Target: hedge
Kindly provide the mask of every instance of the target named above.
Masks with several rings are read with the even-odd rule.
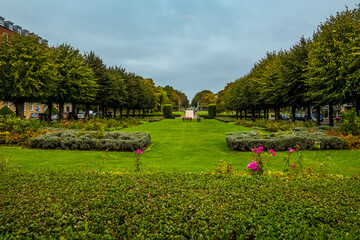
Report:
[[[294,134],[286,135],[282,135],[272,134],[268,135],[264,134],[260,134],[254,130],[249,132],[233,133],[226,133],[226,139],[228,146],[234,150],[243,151],[249,151],[256,147],[263,146],[266,150],[273,149],[277,151],[285,151],[298,145],[301,150],[316,150],[315,143],[316,142],[320,143],[320,149],[343,149],[344,145],[344,140],[338,137],[334,136],[329,136],[322,132],[308,132],[304,131],[294,132]]]
[[[181,239],[358,239],[360,235],[360,181],[360,177],[344,178],[298,179],[278,178],[266,176],[260,177],[249,177],[233,175],[192,174],[176,173],[156,173],[139,175],[135,174],[91,173],[82,172],[70,173],[49,172],[29,173],[19,171],[14,173],[8,172],[0,175],[0,239]]]
[[[216,106],[215,104],[212,104],[208,105],[208,114],[210,118],[215,118],[216,116]]]
[[[99,150],[122,151],[133,151],[139,149],[143,149],[150,144],[151,138],[149,133],[137,132],[133,133],[119,132],[109,132],[105,133],[101,132],[92,132],[70,131],[61,131],[57,132],[49,133],[30,139],[29,144],[30,148],[51,149],[78,150]]]
[[[165,104],[163,107],[163,109],[164,117],[169,119],[172,118],[172,104]]]

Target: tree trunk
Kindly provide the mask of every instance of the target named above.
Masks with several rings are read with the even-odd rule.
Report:
[[[247,118],[247,109],[244,110],[245,118],[246,120]]]
[[[127,113],[127,118],[129,118],[130,113],[130,109],[128,108],[126,109]]]
[[[145,109],[143,109],[143,119],[145,116]]]
[[[115,120],[117,113],[116,115],[117,108],[115,106],[113,109],[114,112],[113,117]]]
[[[311,121],[311,107],[310,104],[307,108],[307,120]]]
[[[238,119],[239,111],[240,110],[236,109],[236,113],[235,118]]]
[[[20,119],[24,119],[24,102],[17,102],[15,103],[16,109],[16,116],[22,118]]]
[[[122,120],[123,116],[123,110],[121,106],[120,111],[120,117]]]
[[[252,118],[253,122],[255,119],[255,109],[253,108],[251,110]]]
[[[52,109],[53,103],[49,101],[48,103],[47,101],[48,111],[49,109],[48,113],[48,117],[47,121],[50,122],[51,122]]]
[[[358,117],[360,116],[360,95],[358,94],[356,94],[355,99],[356,112]]]
[[[278,108],[274,108],[275,120],[278,120],[277,115],[278,117],[277,109]]]
[[[279,106],[278,108],[278,112],[277,110],[278,115],[278,119],[281,119],[281,110]]]
[[[91,104],[87,103],[85,105],[85,119],[89,119],[89,115],[90,105]]]
[[[136,116],[135,111],[135,107],[133,110],[133,117],[135,117]]]
[[[294,106],[292,106],[291,111],[292,116],[292,120],[295,124],[296,121],[295,116],[296,111],[296,107]]]
[[[329,125],[332,126],[334,125],[334,121],[333,110],[333,104],[329,104]]]
[[[63,118],[64,110],[64,103],[60,102],[59,105],[59,120],[60,122]]]
[[[320,120],[320,109],[321,111],[320,106],[316,106],[316,125],[319,126],[321,125]]]

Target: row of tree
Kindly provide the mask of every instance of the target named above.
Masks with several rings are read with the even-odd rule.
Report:
[[[360,109],[360,6],[352,10],[347,9],[331,17],[319,25],[311,40],[303,38],[289,50],[282,50],[278,52],[270,52],[255,64],[249,73],[233,82],[229,83],[224,89],[218,93],[218,103],[224,103],[226,109],[234,110],[238,112],[251,111],[252,115],[262,110],[268,118],[268,109],[274,109],[276,118],[280,118],[280,108],[290,107],[294,117],[296,109],[306,108],[310,118],[310,108],[316,108],[318,123],[320,119],[320,106],[329,106],[329,113],[330,125],[333,125],[333,106],[348,103],[355,104],[358,116]]]
[[[176,108],[182,106],[187,108],[188,100],[185,94],[168,86],[162,87],[156,86],[152,79],[145,79],[133,73],[126,72],[124,68],[116,66],[108,67],[103,63],[102,59],[93,52],[82,54],[76,49],[67,44],[63,44],[55,47],[49,47],[44,44],[38,44],[38,36],[32,35],[24,37],[15,33],[11,35],[4,35],[0,43],[0,100],[14,103],[16,107],[16,115],[24,118],[24,102],[37,102],[47,104],[50,116],[53,103],[59,105],[59,116],[63,116],[64,103],[71,103],[75,105],[85,107],[87,115],[90,108],[98,107],[104,112],[109,108],[113,109],[115,114],[119,108],[121,115],[125,109],[128,117],[131,109],[135,115],[135,110],[139,110],[151,109],[160,110],[163,104],[173,104]]]

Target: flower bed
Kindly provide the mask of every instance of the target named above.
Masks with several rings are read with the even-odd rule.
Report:
[[[151,138],[149,133],[137,132],[133,133],[117,132],[109,132],[105,133],[101,132],[93,132],[71,131],[60,131],[58,132],[50,133],[40,136],[33,138],[29,141],[29,145],[31,148],[50,149],[79,150],[99,150],[122,151],[133,151],[139,149],[144,149],[150,144]]]
[[[228,146],[234,150],[241,151],[249,151],[257,146],[263,146],[266,150],[273,149],[279,151],[285,151],[290,148],[294,148],[298,145],[301,150],[333,149],[342,149],[344,146],[344,140],[338,137],[334,136],[329,136],[322,132],[315,132],[299,131],[292,134],[286,135],[279,135],[275,134],[265,135],[255,131],[249,131],[251,132],[231,133],[226,134],[226,139]],[[316,142],[320,144],[319,148],[315,145]]]

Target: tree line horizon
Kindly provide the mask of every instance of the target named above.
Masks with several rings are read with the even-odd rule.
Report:
[[[360,3],[354,10],[347,9],[332,16],[318,26],[311,39],[306,39],[302,36],[299,41],[288,50],[267,52],[265,56],[255,63],[249,73],[227,84],[224,89],[215,94],[207,89],[196,94],[192,102],[193,106],[198,102],[205,104],[211,104],[215,103],[220,110],[233,110],[242,117],[242,113],[249,111],[254,119],[257,112],[260,116],[259,111],[263,111],[265,118],[269,117],[269,109],[274,110],[276,119],[280,119],[280,108],[291,107],[292,116],[295,116],[296,109],[307,109],[308,117],[311,117],[310,110],[315,107],[317,114],[318,122],[320,122],[320,106],[329,106],[329,124],[333,126],[334,120],[333,106],[352,103],[356,110],[358,117],[360,110]]]
[[[106,66],[101,58],[92,51],[83,54],[68,44],[62,44],[55,47],[49,47],[44,43],[39,44],[37,35],[30,35],[24,37],[17,33],[10,35],[3,35],[0,44],[0,100],[6,102],[13,102],[16,107],[16,115],[24,119],[24,102],[39,102],[47,105],[51,117],[53,104],[59,104],[59,117],[62,118],[63,114],[64,104],[67,103],[84,108],[87,116],[91,107],[98,106],[103,113],[110,109],[114,109],[114,116],[119,108],[121,116],[126,109],[126,116],[130,116],[130,110],[135,116],[135,110],[144,111],[150,109],[161,111],[163,104],[172,104],[174,108],[185,107],[189,106],[189,101],[184,93],[168,85],[164,87],[156,86],[152,78],[144,78],[134,73],[128,72],[122,66]]]
[[[219,111],[231,110],[236,111],[236,115],[249,112],[253,117],[262,110],[266,119],[269,117],[269,109],[274,110],[276,119],[280,119],[280,109],[290,107],[293,117],[297,109],[307,109],[308,117],[312,108],[316,109],[318,121],[320,117],[320,106],[329,106],[329,113],[330,125],[333,125],[333,106],[351,103],[355,106],[358,117],[360,109],[360,4],[355,9],[338,12],[335,16],[331,16],[318,26],[312,37],[307,39],[303,37],[288,50],[267,52],[265,56],[255,63],[249,73],[227,84],[224,89],[215,94],[208,90],[199,91],[191,101],[191,106],[205,108],[210,104],[216,104]],[[168,85],[164,87],[156,86],[151,78],[143,78],[134,73],[130,73],[120,66],[106,66],[100,57],[96,55],[93,51],[83,54],[69,45],[63,44],[56,47],[48,47],[43,44],[38,44],[36,36],[23,37],[16,34],[3,37],[0,47],[0,100],[15,102],[18,116],[23,117],[23,102],[40,102],[51,106],[55,103],[59,105],[61,116],[64,102],[84,106],[87,114],[91,106],[98,106],[104,111],[109,108],[121,110],[120,115],[125,110],[128,117],[131,111],[150,109],[161,111],[163,104],[172,104],[175,109],[189,106],[189,101],[185,93],[174,89]]]

